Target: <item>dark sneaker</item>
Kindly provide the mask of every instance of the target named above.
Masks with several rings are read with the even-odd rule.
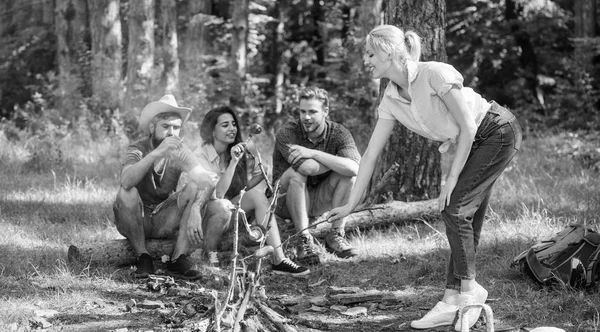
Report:
[[[355,248],[351,247],[347,240],[345,238],[344,234],[338,230],[331,230],[326,237],[326,247],[327,251],[332,253],[341,258],[349,258],[353,257],[357,255]]]
[[[193,265],[184,253],[177,258],[168,262],[167,265],[167,274],[174,277],[189,280],[195,280],[201,278],[201,273],[198,271],[193,269]]]
[[[144,253],[139,256],[137,260],[136,269],[134,273],[134,277],[139,278],[145,278],[149,276],[150,274],[154,274],[154,269],[153,260],[151,256],[147,253]]]
[[[301,266],[286,258],[282,262],[277,265],[272,265],[272,269],[275,274],[285,275],[289,275],[295,277],[308,275],[311,271],[306,267]]]
[[[315,244],[312,236],[302,236],[302,242],[300,246],[297,259],[300,264],[307,265],[313,265],[320,264],[320,259],[318,253],[318,249]]]

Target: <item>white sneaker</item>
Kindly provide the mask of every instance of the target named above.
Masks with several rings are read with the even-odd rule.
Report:
[[[474,296],[463,294],[459,294],[458,297],[458,317],[457,321],[455,325],[455,331],[460,332],[462,331],[463,314],[462,312],[464,307],[477,304]],[[468,309],[466,313],[465,313],[468,326],[467,331],[476,323],[481,313],[481,307],[478,308]]]
[[[417,329],[426,329],[441,326],[448,325],[452,325],[455,318],[458,306],[445,303],[440,301],[426,314],[420,319],[411,322],[411,327]]]
[[[464,306],[474,304],[484,304],[487,299],[488,291],[480,285],[478,284],[476,289],[467,293],[462,293],[462,295],[470,296],[473,300],[473,303],[465,304],[461,307],[459,302],[459,318],[455,326],[455,331],[460,331],[462,326],[462,318],[460,312]],[[468,316],[469,328],[473,326],[477,321],[481,313],[482,308],[476,308],[468,311]],[[466,298],[458,297],[459,301],[461,298],[466,301]]]

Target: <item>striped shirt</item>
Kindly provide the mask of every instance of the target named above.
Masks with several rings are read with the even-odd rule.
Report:
[[[472,113],[478,127],[490,107],[489,103],[471,88],[463,87],[463,77],[453,66],[439,62],[418,62],[407,60],[408,78],[408,93],[411,98],[411,102],[399,95],[397,85],[391,81],[387,86],[378,109],[379,118],[384,119],[397,120],[410,130],[429,139],[445,142],[438,148],[442,153],[446,152],[450,143],[456,142],[460,129],[457,122],[441,98],[454,87],[460,89],[467,103],[468,111]]]

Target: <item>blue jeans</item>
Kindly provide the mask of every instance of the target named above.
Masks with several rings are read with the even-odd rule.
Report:
[[[460,290],[461,280],[474,280],[476,276],[475,257],[492,187],[498,178],[520,148],[522,139],[522,133],[521,128],[516,118],[510,111],[493,102],[489,110],[477,131],[469,156],[452,193],[449,205],[443,210],[441,214],[446,226],[446,232],[451,251],[448,268],[446,288]]]

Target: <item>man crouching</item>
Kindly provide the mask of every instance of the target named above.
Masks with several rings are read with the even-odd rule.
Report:
[[[146,248],[145,240],[155,238],[175,238],[175,246],[170,260],[167,264],[167,275],[192,280],[200,278],[200,272],[194,269],[188,255],[203,243],[202,218],[217,218],[224,223],[228,223],[232,214],[230,202],[224,199],[218,200],[213,197],[214,186],[209,173],[202,167],[192,151],[186,146],[182,144],[180,136],[182,126],[191,114],[191,108],[179,107],[172,95],[166,95],[158,101],[148,104],[140,114],[139,123],[142,130],[147,136],[129,145],[121,171],[120,187],[113,207],[117,230],[130,241],[138,257],[135,277],[146,277],[154,272],[153,260]],[[191,180],[179,190],[175,190],[182,172],[186,172]]]

